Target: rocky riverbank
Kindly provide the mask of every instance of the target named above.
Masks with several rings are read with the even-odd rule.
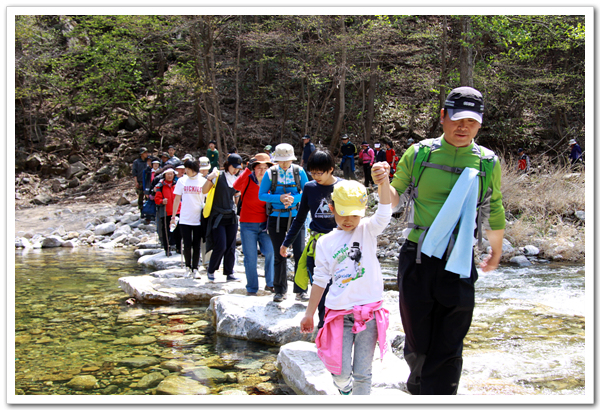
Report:
[[[108,249],[118,247],[146,247],[157,242],[156,225],[152,222],[148,224],[140,219],[137,207],[132,205],[126,197],[122,195],[114,205],[107,204],[101,205],[72,204],[63,206],[53,205],[16,211],[15,247],[31,249],[62,247],[93,246],[102,249]],[[563,238],[550,228],[546,236],[532,235],[530,243],[520,247],[515,247],[505,238],[501,263],[509,263],[520,266],[551,261],[560,261],[583,262],[585,258],[583,238]],[[382,260],[396,261],[403,240],[403,235],[406,225],[400,218],[392,218],[391,223],[378,238],[378,257]],[[377,205],[377,194],[370,194],[368,213],[372,213]],[[574,214],[580,221],[585,221],[585,211],[579,211]],[[477,260],[486,256],[476,249]],[[241,252],[241,242],[238,236],[238,252]],[[488,250],[488,243],[484,240],[484,247]],[[508,220],[509,227],[514,221]]]

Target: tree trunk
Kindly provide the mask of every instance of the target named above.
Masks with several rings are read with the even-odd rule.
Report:
[[[471,36],[471,16],[461,16],[461,33],[462,43],[460,49],[460,86],[466,86],[473,87],[473,62]]]
[[[330,147],[331,152],[338,143],[341,130],[343,125],[343,121],[345,113],[345,87],[346,67],[347,51],[345,43],[345,16],[340,16],[340,32],[342,36],[342,41],[341,45],[342,51],[342,58],[340,66],[338,89],[339,91],[338,101],[339,109],[338,114],[335,120]]]
[[[306,101],[306,108],[305,123],[304,132],[305,134],[309,134],[309,123],[310,103],[310,80],[307,74],[306,76],[306,96],[307,94]]]
[[[236,67],[236,100],[235,111],[234,132],[233,130],[234,138],[234,144],[236,147],[238,143],[237,139],[237,135],[239,112],[239,102],[240,98],[239,91],[239,78],[240,66],[241,44],[242,22],[242,16],[239,16],[239,22],[240,26],[239,31],[238,45]]]
[[[337,82],[333,81],[332,86],[322,105],[321,109],[318,114],[317,123],[317,125],[314,136],[316,139],[319,134],[321,125],[321,122],[325,108],[327,107],[329,100],[331,97],[333,93],[336,88],[336,83]]]
[[[372,144],[372,130],[374,118],[374,108],[375,92],[377,81],[377,63],[371,59],[370,66],[370,75],[368,95],[367,110],[367,114],[365,123],[366,137],[368,142]]]

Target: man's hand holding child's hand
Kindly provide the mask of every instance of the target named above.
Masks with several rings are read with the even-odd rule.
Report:
[[[378,162],[374,164],[371,171],[373,182],[377,185],[384,183],[389,183],[389,174],[390,166],[388,162],[382,161],[383,162]]]

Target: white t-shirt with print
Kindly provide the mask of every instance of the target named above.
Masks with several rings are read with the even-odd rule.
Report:
[[[325,306],[331,309],[338,310],[350,309],[354,306],[363,305],[383,300],[383,279],[379,262],[376,255],[377,249],[377,236],[382,233],[389,223],[392,213],[391,204],[379,205],[377,211],[373,216],[362,219],[357,227],[350,233],[337,228],[318,239],[315,254],[315,266],[313,278],[314,284],[325,288],[331,278],[332,283],[326,297]]]
[[[203,208],[205,194],[202,193],[202,188],[206,180],[199,172],[196,176],[192,177],[185,175],[177,181],[174,191],[174,195],[181,195],[181,199],[180,224],[195,226],[200,225],[201,212]]]

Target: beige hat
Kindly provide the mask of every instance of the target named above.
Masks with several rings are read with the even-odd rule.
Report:
[[[332,195],[332,199],[337,213],[342,216],[348,216],[353,215],[364,216],[368,197],[364,185],[357,181],[349,180],[343,180],[335,184]]]
[[[206,170],[206,169],[210,170],[210,161],[208,157],[204,156],[203,156],[199,158],[199,169],[202,170]]]
[[[294,154],[294,150],[291,144],[283,143],[278,145],[277,145],[273,154],[273,161],[284,161],[297,160]]]
[[[269,167],[274,165],[271,161],[269,155],[264,153],[260,153],[255,155],[254,160],[252,163],[252,170],[254,170],[255,166],[258,164],[267,164]]]

